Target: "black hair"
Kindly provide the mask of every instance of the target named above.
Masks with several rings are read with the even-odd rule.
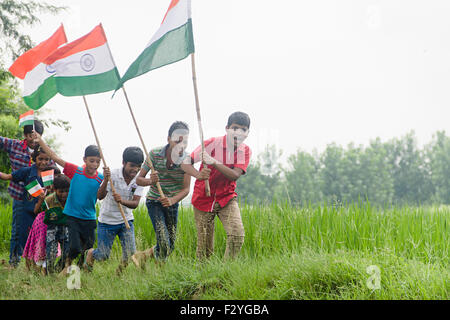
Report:
[[[44,131],[44,127],[41,121],[40,121],[36,119],[34,121],[34,130],[41,135],[42,135]],[[25,125],[23,129],[24,134],[27,134],[32,133],[33,127],[33,125]]]
[[[137,164],[142,164],[144,160],[144,156],[143,152],[139,147],[131,146],[132,147],[127,147],[124,151],[122,156],[123,160],[123,162],[131,162]]]
[[[250,118],[247,113],[246,113],[238,111],[231,114],[228,119],[227,127],[230,127],[233,123],[236,124],[250,128]]]
[[[44,150],[41,149],[40,146],[37,146],[33,151],[31,155],[31,158],[33,162],[36,162],[36,158],[42,153],[45,153]]]
[[[175,121],[170,127],[168,133],[168,137],[171,137],[173,132],[178,129],[184,129],[188,131],[189,131],[189,127],[188,124],[182,121]]]
[[[70,188],[70,178],[63,174],[55,174],[53,184],[55,190],[58,189],[66,189]]]
[[[84,157],[86,157],[95,156],[100,157],[100,152],[98,146],[94,145],[88,145],[90,146],[86,147]]]

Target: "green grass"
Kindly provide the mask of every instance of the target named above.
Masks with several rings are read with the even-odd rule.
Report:
[[[215,254],[209,261],[201,263],[195,259],[196,232],[192,208],[181,208],[179,215],[176,248],[166,264],[160,266],[148,261],[144,271],[131,264],[119,278],[114,274],[122,252],[118,240],[114,244],[110,260],[96,264],[93,273],[81,273],[81,290],[67,290],[66,279],[53,276],[44,277],[32,272],[26,272],[23,262],[16,271],[0,270],[0,299],[449,299],[449,233],[450,207],[407,207],[376,209],[367,204],[355,204],[347,206],[313,206],[301,208],[294,208],[285,203],[274,203],[269,206],[253,207],[241,204],[242,215],[246,237],[240,256],[234,261],[223,261],[226,237],[220,221],[216,222]],[[142,206],[135,210],[135,230],[138,250],[143,249],[155,244],[155,236],[146,208]],[[11,207],[0,208],[0,231],[1,257],[7,259],[8,254]],[[367,281],[371,275],[365,271],[369,265],[377,265],[380,270],[381,289],[373,290],[368,288]]]

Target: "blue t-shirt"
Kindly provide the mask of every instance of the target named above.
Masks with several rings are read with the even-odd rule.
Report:
[[[17,182],[23,182],[25,186],[32,182],[36,179],[43,188],[43,183],[42,178],[38,176],[37,168],[34,163],[31,167],[25,167],[18,170],[12,172],[12,181]],[[35,206],[38,201],[38,198],[32,197],[25,188],[24,189],[21,198],[25,205],[24,210],[28,213],[34,215],[34,210]]]
[[[97,199],[97,192],[103,180],[103,175],[97,172],[94,176],[88,176],[85,172],[85,168],[70,163],[66,163],[63,173],[68,176],[71,180],[69,192],[63,212],[66,215],[85,220],[96,220],[96,209],[95,207]]]

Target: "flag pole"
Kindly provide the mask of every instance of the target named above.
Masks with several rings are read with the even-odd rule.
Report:
[[[147,150],[143,139],[138,126],[133,112],[124,86],[122,86],[122,88],[128,107],[134,123],[136,129],[143,148],[146,155],[146,162],[152,171],[155,171],[153,164],[150,158],[150,156]],[[155,182],[159,193],[161,197],[165,197],[163,191],[159,182]]]
[[[202,153],[205,152],[204,139],[201,118],[199,101],[197,83],[195,64],[195,60],[194,53],[191,54],[192,70],[192,76],[194,88],[195,98],[196,108],[198,127],[199,125],[199,131],[201,143]],[[209,180],[205,180],[205,192],[207,196],[210,196],[210,189]],[[203,157],[202,160],[204,168],[207,168],[207,164],[205,163]]]
[[[106,163],[99,141],[94,125],[88,106],[85,96],[83,94],[83,99],[88,115],[91,124],[95,137],[101,158],[105,167],[107,167]],[[126,227],[128,229],[130,229],[130,227],[127,220],[123,209],[121,204],[117,203],[119,208]],[[110,180],[109,180],[111,187],[113,193],[116,193],[116,191],[112,181]]]

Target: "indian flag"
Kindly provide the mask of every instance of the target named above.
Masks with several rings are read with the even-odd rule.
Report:
[[[63,25],[62,24],[52,36],[35,47],[26,52],[17,59],[9,69],[9,70],[14,76],[24,80],[24,85],[23,98],[25,103],[31,108],[36,110],[43,106],[43,105],[57,93],[56,86],[53,77],[55,71],[43,62],[50,54],[67,41]]]
[[[78,39],[63,46],[50,55],[45,61],[55,72],[54,78],[58,92],[62,95],[67,96],[78,96],[92,94],[114,90],[119,82],[120,77],[112,57],[102,25],[100,23],[88,34]]]
[[[29,192],[31,196],[36,197],[38,197],[43,191],[43,190],[41,186],[37,180],[35,180],[29,184],[25,186],[25,189]]]
[[[191,0],[172,0],[170,4],[167,12],[158,30],[153,36],[143,51],[139,56],[131,65],[121,79],[117,90],[128,80],[141,75],[147,72],[160,67],[176,62],[185,58],[190,54],[194,52],[194,45],[191,15]]]
[[[19,127],[23,127],[27,125],[34,125],[34,112],[35,111],[31,110],[19,116]]]
[[[41,176],[44,186],[45,187],[49,186],[53,184],[54,176],[54,170],[49,170],[47,171],[41,172]]]

